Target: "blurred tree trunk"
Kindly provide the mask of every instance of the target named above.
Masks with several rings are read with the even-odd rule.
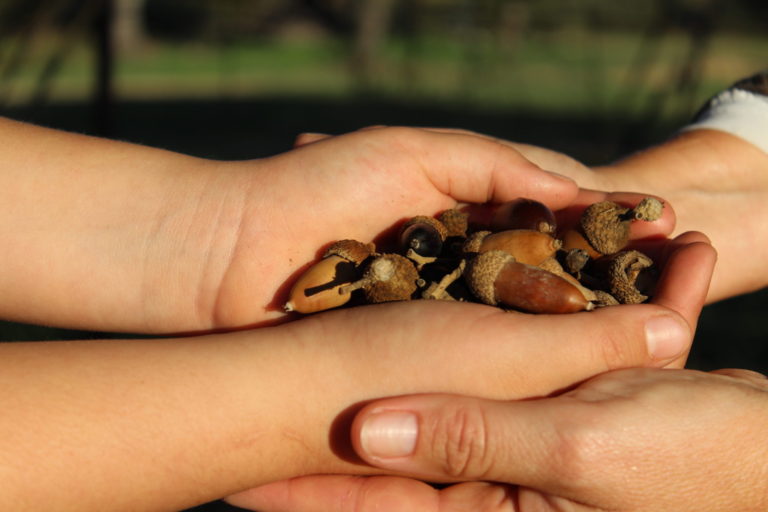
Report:
[[[143,11],[146,0],[114,0],[114,43],[118,52],[129,51],[140,48],[146,44],[148,40],[143,18]]]
[[[395,6],[395,0],[361,0],[358,5],[357,19],[355,28],[353,54],[352,62],[353,72],[357,77],[359,85],[363,90],[371,89],[379,65],[378,56],[381,45],[385,40],[390,28],[393,10]]]

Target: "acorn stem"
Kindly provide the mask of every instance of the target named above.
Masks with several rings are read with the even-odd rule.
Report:
[[[442,278],[438,283],[434,283],[423,293],[423,298],[427,299],[442,300],[456,300],[447,292],[447,288],[454,282],[461,277],[466,266],[466,260],[462,259],[456,269],[442,277]]]

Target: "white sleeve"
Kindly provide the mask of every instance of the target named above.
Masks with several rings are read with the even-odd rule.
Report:
[[[706,128],[727,132],[744,139],[768,153],[768,71],[738,82],[728,89],[714,96],[699,112],[691,123],[683,128],[682,131]]]

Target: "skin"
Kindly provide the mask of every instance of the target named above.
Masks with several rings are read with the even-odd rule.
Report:
[[[489,511],[528,512],[594,512],[608,510],[618,512],[652,512],[662,510],[709,512],[728,510],[759,512],[768,508],[768,449],[763,428],[768,420],[768,378],[747,370],[725,370],[709,373],[686,370],[630,369],[602,374],[565,393],[549,398],[526,401],[493,401],[453,395],[419,395],[379,401],[360,412],[353,425],[352,434],[358,453],[373,465],[431,481],[475,479],[439,490],[417,480],[398,477],[313,477],[275,484],[230,498],[231,503],[267,512],[298,511],[367,512],[377,510],[397,510],[402,512]],[[410,456],[379,458],[367,451],[360,433],[367,420],[390,412],[417,414],[419,428],[417,444]]]
[[[657,510],[764,510],[768,505],[768,467],[764,464],[768,441],[762,432],[768,413],[765,376],[742,370],[723,370],[709,374],[679,370],[672,372],[614,372],[583,383],[573,391],[547,399],[517,403],[487,402],[473,398],[430,395],[375,402],[357,417],[351,436],[360,456],[375,466],[432,480],[459,479],[501,481],[504,485],[472,481],[437,490],[416,480],[390,477],[361,478],[318,476],[279,482],[232,497],[232,503],[269,512],[329,510],[363,512],[381,507],[406,511],[489,510],[539,511],[572,510],[652,511]],[[718,249],[720,262],[708,294],[708,302],[759,289],[768,284],[768,274],[761,265],[768,237],[768,154],[737,137],[714,129],[685,132],[668,141],[610,165],[591,169],[569,157],[543,148],[504,141],[540,166],[572,177],[583,187],[607,190],[642,190],[666,198],[675,206],[679,230],[696,229],[706,232]],[[382,407],[414,411],[428,428],[420,431],[415,455],[387,461],[367,454],[359,437],[366,415]],[[471,417],[501,449],[493,450],[485,446],[469,455],[450,451],[473,443],[455,437],[468,429],[455,423],[457,412],[470,411]],[[311,134],[299,140],[303,143],[322,139],[322,135]],[[476,452],[500,455],[473,459]],[[445,427],[440,433],[429,429],[434,424]],[[445,462],[462,460],[460,469]],[[683,366],[683,358],[670,366]],[[581,192],[578,202],[591,192]],[[554,437],[560,444],[545,443]]]
[[[706,233],[717,250],[720,263],[713,278],[708,298],[710,302],[768,287],[768,276],[761,263],[768,255],[768,202],[768,154],[737,136],[717,130],[700,129],[683,132],[660,144],[631,155],[608,165],[589,167],[567,155],[541,147],[490,138],[515,149],[540,167],[572,178],[584,189],[639,192],[663,198],[674,207],[677,221],[673,235],[692,230]],[[298,138],[297,144],[307,144],[329,136],[321,134],[304,134]],[[471,133],[452,129],[431,129],[439,133]]]
[[[653,304],[556,317],[506,314],[482,305],[430,302],[390,304],[330,312],[289,323],[279,310],[285,288],[300,266],[313,260],[322,246],[342,235],[369,241],[389,229],[394,220],[451,207],[460,202],[504,201],[525,194],[558,209],[573,202],[578,192],[573,182],[545,174],[510,147],[475,135],[394,128],[365,130],[303,147],[268,159],[244,162],[212,162],[149,148],[49,130],[1,119],[4,203],[0,206],[0,230],[5,240],[0,313],[4,318],[83,328],[162,333],[193,332],[196,336],[180,338],[0,344],[0,446],[1,510],[177,510],[280,479],[320,473],[377,473],[352,455],[341,434],[355,407],[382,396],[431,392],[474,395],[497,400],[548,395],[596,374],[623,367],[676,365],[688,348],[716,257],[706,238],[693,232],[659,244],[659,260],[665,271]],[[635,236],[658,235],[672,231],[672,211]],[[255,325],[263,328],[223,333]]]
[[[0,229],[4,242],[4,263],[0,278],[0,316],[6,319],[92,329],[137,332],[203,332],[259,325],[284,317],[281,308],[287,293],[286,284],[296,278],[297,270],[311,263],[327,245],[341,237],[372,241],[405,217],[449,209],[459,202],[505,201],[521,195],[538,198],[556,209],[570,203],[578,190],[572,181],[546,173],[501,143],[466,134],[443,134],[407,128],[384,128],[357,132],[265,159],[237,162],[205,160],[151,148],[56,131],[0,118],[3,202],[0,206]]]

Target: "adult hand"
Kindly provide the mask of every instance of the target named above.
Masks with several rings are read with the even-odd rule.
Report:
[[[348,445],[348,420],[367,402],[385,396],[432,392],[466,394],[499,400],[546,396],[596,374],[623,367],[676,365],[688,347],[714,263],[714,252],[700,235],[690,233],[670,243],[661,282],[652,304],[615,307],[567,315],[535,315],[506,313],[486,305],[438,301],[402,302],[330,311],[274,327],[182,339],[109,340],[62,343],[0,343],[0,389],[15,389],[0,396],[0,408],[14,412],[0,420],[0,471],[5,477],[0,509],[41,509],[53,502],[61,509],[102,510],[109,507],[130,510],[178,510],[265,483],[301,475],[328,473],[361,474],[381,471],[361,464]],[[30,464],[30,453],[45,453],[45,464]]]
[[[3,168],[0,177],[5,200],[0,205],[0,232],[3,236],[3,265],[0,271],[0,318],[98,330],[123,330],[135,332],[175,332],[238,328],[281,317],[288,285],[299,269],[313,261],[324,246],[340,238],[375,239],[400,220],[418,214],[431,214],[455,206],[457,202],[499,202],[522,196],[538,199],[557,209],[570,203],[576,193],[575,183],[540,170],[507,145],[476,136],[405,128],[386,128],[363,130],[312,144],[270,158],[240,162],[209,161],[145,147],[50,130],[0,118]]]
[[[614,163],[590,168],[568,156],[545,148],[524,144],[502,141],[542,168],[571,177],[583,188],[610,191],[644,192],[662,197],[674,206],[677,220],[675,233],[692,230],[703,232],[710,238],[719,255],[719,260],[708,298],[708,303],[768,286],[768,273],[762,265],[768,254],[768,154],[743,139],[722,131],[700,129],[681,133],[658,145],[628,156]],[[441,133],[457,130],[436,130]]]
[[[730,510],[759,512],[768,508],[768,440],[763,429],[768,419],[768,381],[764,375],[745,370],[724,370],[708,373],[685,370],[631,369],[605,373],[553,398],[514,402],[495,401],[451,395],[408,396],[378,401],[366,406],[355,418],[351,435],[358,454],[373,466],[433,481],[482,480],[487,482],[460,483],[440,490],[412,479],[393,477],[353,477],[331,476],[296,479],[267,486],[229,498],[231,503],[265,512],[365,511],[382,510],[432,512],[453,510],[538,512],[567,510],[580,511],[653,512],[664,510],[700,512]]]

